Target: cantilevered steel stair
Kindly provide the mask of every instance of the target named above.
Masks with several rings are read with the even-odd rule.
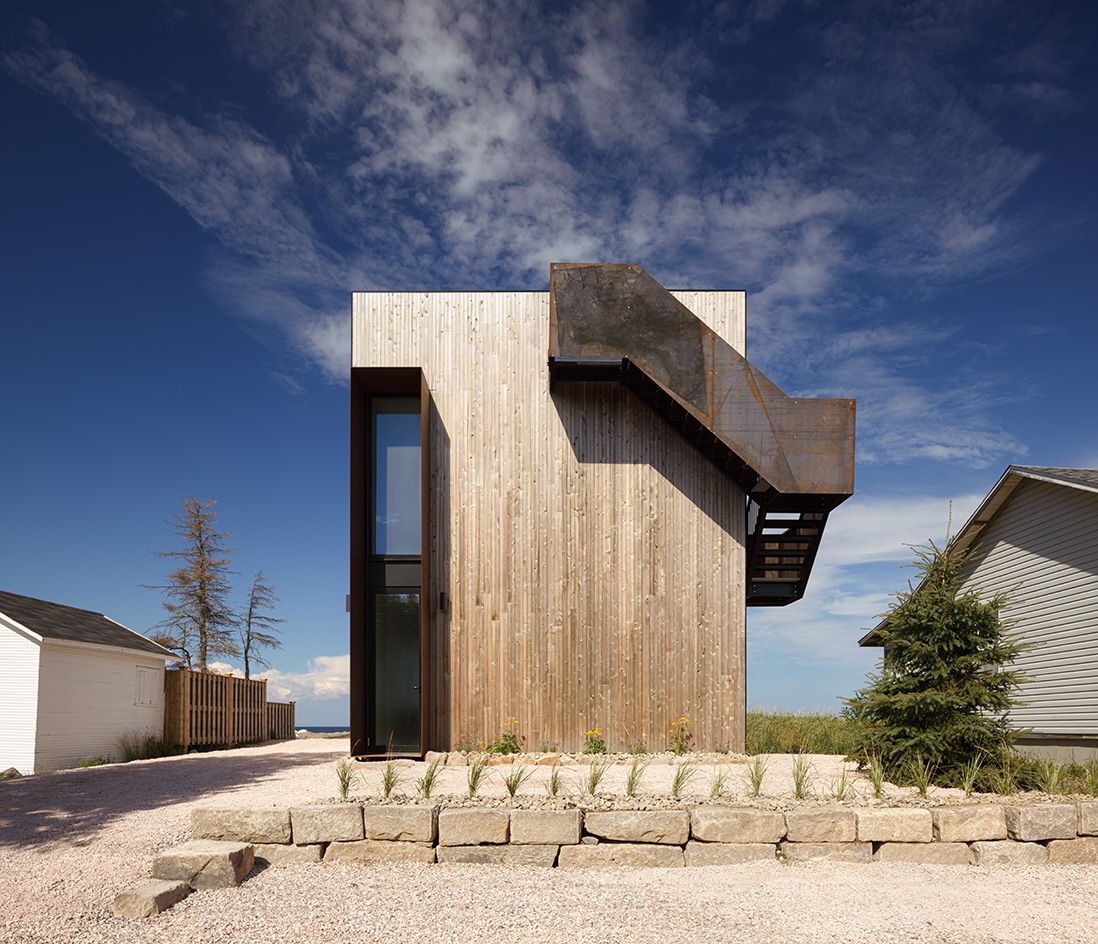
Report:
[[[829,512],[853,493],[855,405],[853,399],[798,399],[789,397],[638,266],[619,264],[552,264],[550,276],[549,366],[552,380],[617,381],[634,391],[748,494],[747,603],[754,606],[784,605],[802,597]]]

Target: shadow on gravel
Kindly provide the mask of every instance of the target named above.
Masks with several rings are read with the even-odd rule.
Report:
[[[288,751],[254,755],[203,753],[161,761],[135,762],[33,776],[0,783],[0,846],[32,846],[49,842],[89,837],[121,815],[184,803],[216,801],[218,793],[258,783],[292,768],[332,763],[333,754],[312,752],[306,753]]]

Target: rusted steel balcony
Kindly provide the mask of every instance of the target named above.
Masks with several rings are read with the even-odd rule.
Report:
[[[747,565],[747,601],[749,605],[784,605],[802,597],[829,512],[853,493],[855,400],[791,398],[636,264],[553,264],[550,271],[549,369],[553,380],[619,381],[638,394],[748,494]]]

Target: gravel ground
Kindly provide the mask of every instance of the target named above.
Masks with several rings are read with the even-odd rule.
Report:
[[[428,941],[497,942],[521,935],[540,941],[673,942],[721,938],[750,944],[787,938],[821,942],[965,942],[1094,942],[1098,869],[1085,867],[986,869],[897,865],[755,864],[720,868],[579,873],[485,866],[312,866],[260,871],[239,889],[196,894],[165,915],[136,923],[110,917],[109,904],[116,891],[145,877],[154,852],[183,840],[192,806],[288,804],[331,796],[334,762],[347,750],[345,741],[309,740],[26,778],[0,784],[0,942],[190,942],[208,940],[263,942]],[[833,776],[842,764],[837,758],[813,758],[823,776]],[[653,769],[649,789],[657,789],[664,777]],[[366,786],[378,772],[369,764]],[[409,784],[418,769],[406,767]],[[464,784],[464,770],[452,771]]]

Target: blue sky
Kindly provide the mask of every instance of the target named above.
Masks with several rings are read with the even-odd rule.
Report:
[[[117,3],[107,18],[95,5],[12,1],[0,22],[0,358],[4,390],[0,402],[0,588],[101,610],[141,631],[158,622],[163,563],[150,553],[172,546],[165,522],[185,493],[219,499],[222,525],[234,533],[241,584],[261,566],[280,592],[286,646],[274,659],[273,688],[298,699],[303,723],[342,723],[346,709],[347,388],[351,289],[545,289],[550,260],[637,261],[668,286],[748,289],[748,354],[790,393],[858,397],[858,494],[834,515],[805,600],[788,608],[749,613],[749,701],[762,708],[831,708],[859,685],[874,659],[854,642],[908,578],[905,544],[943,535],[949,500],[960,522],[1008,463],[1098,466],[1094,371],[1098,332],[1092,297],[1096,256],[1096,15],[1088,4],[726,2],[714,4],[353,3],[264,0],[242,4]]]

